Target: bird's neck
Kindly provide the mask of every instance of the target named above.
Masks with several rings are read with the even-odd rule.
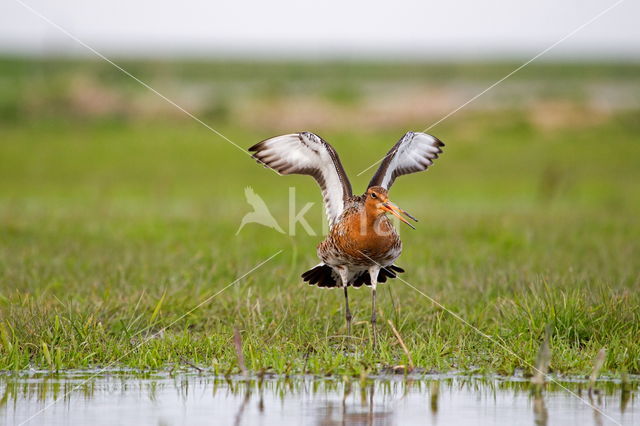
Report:
[[[380,227],[384,225],[388,220],[384,214],[376,210],[372,209],[368,209],[364,208],[361,212],[359,216],[359,220],[357,224],[359,229],[363,234],[368,235],[376,234]]]

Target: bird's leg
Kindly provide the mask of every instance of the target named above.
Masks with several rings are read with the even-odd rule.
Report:
[[[376,292],[377,280],[380,268],[378,265],[369,268],[369,274],[371,279],[372,295],[372,310],[371,319],[373,342],[373,347],[376,348],[377,346],[377,333],[376,324],[377,320],[376,299]]]
[[[351,334],[351,324],[352,316],[349,308],[348,295],[348,269],[344,267],[339,269],[339,274],[341,278],[343,289],[344,287],[345,303],[345,315],[347,327],[347,335],[350,336]]]
[[[344,285],[345,305],[345,315],[347,326],[347,335],[350,336],[351,334],[351,324],[352,316],[349,308],[348,293],[348,287]]]

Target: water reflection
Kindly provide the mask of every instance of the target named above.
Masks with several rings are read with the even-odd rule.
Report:
[[[256,424],[378,425],[419,423],[444,425],[455,424],[595,424],[640,424],[640,410],[635,402],[639,381],[600,381],[593,395],[587,395],[587,381],[567,381],[561,383],[598,408],[594,409],[554,384],[548,384],[542,394],[532,394],[528,380],[509,378],[466,377],[450,375],[404,377],[388,376],[373,378],[325,378],[309,376],[286,378],[267,376],[245,379],[241,377],[218,377],[202,373],[146,373],[113,371],[93,378],[90,371],[61,375],[39,373],[0,374],[0,424],[19,424],[36,415],[29,424],[111,425],[116,424],[226,424],[233,425]]]

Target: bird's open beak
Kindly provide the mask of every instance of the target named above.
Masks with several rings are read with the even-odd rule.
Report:
[[[383,203],[382,206],[384,210],[389,212],[400,219],[403,222],[409,226],[413,229],[415,229],[415,227],[400,214],[403,214],[417,222],[418,220],[407,212],[397,206],[388,200],[387,202]]]

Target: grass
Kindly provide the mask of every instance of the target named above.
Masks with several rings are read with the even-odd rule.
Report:
[[[0,370],[33,368],[68,369],[107,366],[162,369],[187,362],[222,373],[239,371],[234,345],[234,327],[240,330],[246,367],[253,371],[268,369],[280,373],[359,374],[409,362],[387,321],[393,322],[417,367],[439,371],[460,370],[511,374],[519,368],[530,374],[546,327],[550,324],[551,372],[587,375],[600,348],[607,348],[603,375],[640,374],[640,235],[639,146],[637,111],[618,111],[596,121],[551,128],[536,126],[526,110],[495,109],[459,113],[432,131],[447,143],[445,153],[431,172],[399,178],[391,194],[396,202],[421,219],[417,231],[402,229],[405,251],[398,263],[408,271],[402,278],[514,351],[506,351],[399,281],[379,287],[379,351],[369,348],[370,293],[366,289],[350,291],[355,340],[345,342],[342,292],[306,287],[298,275],[317,262],[314,248],[322,236],[307,235],[300,226],[293,237],[250,223],[236,236],[241,217],[252,209],[244,201],[244,187],[251,186],[269,204],[276,219],[286,228],[289,186],[295,186],[298,207],[315,202],[307,218],[314,229],[321,230],[322,210],[316,184],[308,177],[280,177],[258,166],[240,151],[189,119],[121,119],[117,117],[79,118],[70,114],[28,116],[18,97],[5,111],[17,111],[18,117],[4,116],[0,144]],[[406,128],[312,128],[336,146],[358,192],[363,190],[372,172],[355,175],[381,156],[406,129],[422,130],[426,123],[407,120]],[[215,127],[244,148],[278,130],[239,125],[231,116]],[[346,108],[358,108],[350,87],[321,90]],[[280,250],[277,256],[194,311],[190,310]],[[616,76],[627,68],[612,65],[613,71],[595,67],[591,78]],[[303,80],[307,68],[292,68],[291,73]],[[5,68],[5,80],[24,64]]]

